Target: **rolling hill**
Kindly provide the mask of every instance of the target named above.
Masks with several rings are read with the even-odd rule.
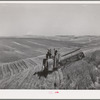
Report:
[[[91,42],[87,42],[84,44],[80,42],[81,40],[78,38],[78,43],[74,41],[67,41],[69,40],[64,41],[53,39],[43,38],[45,39],[38,37],[40,38],[0,38],[0,89],[99,89],[100,87],[100,86],[97,79],[100,78],[100,56],[99,58],[100,50],[99,39],[96,39],[96,37],[91,37],[89,39],[91,38]],[[72,64],[62,66],[61,68],[56,71],[53,72],[46,77],[40,77],[36,74],[35,76],[34,73],[42,70],[42,54],[43,56],[46,52],[48,48],[51,48],[49,47],[56,48],[54,47],[60,48],[62,52],[64,51],[63,48],[66,48],[66,51],[70,51],[71,48],[81,47],[81,48],[85,54],[85,58],[81,60],[71,63]],[[85,43],[86,39],[83,39],[82,38],[82,42],[84,40]]]

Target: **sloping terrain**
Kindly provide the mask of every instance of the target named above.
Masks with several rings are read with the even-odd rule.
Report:
[[[84,38],[83,37],[75,38],[69,37],[72,39],[69,41],[61,41],[63,42],[53,39],[54,40],[50,39],[37,38],[39,39],[33,38],[9,38],[0,39],[0,89],[99,89],[100,87],[99,80],[98,80],[100,77],[100,45],[99,43],[100,39],[97,39],[96,41],[96,37],[92,37]],[[53,72],[48,74],[46,78],[42,76],[40,77],[36,74],[33,73],[43,70],[42,67],[42,55],[44,55],[49,47],[59,47],[62,53],[63,52],[70,51],[72,47],[78,48],[76,47],[81,47],[83,51],[85,54],[85,58],[81,60],[74,62],[68,65],[61,66],[61,68]],[[92,39],[90,41],[89,43],[88,39]],[[85,43],[86,39],[88,41]]]
[[[40,63],[39,59],[33,58],[35,59],[29,59],[21,60],[10,63],[2,64],[0,67],[0,88],[18,88],[19,86],[24,80],[28,75],[30,72],[30,71],[34,71],[35,72],[39,70],[41,70]]]
[[[37,57],[33,58],[30,58],[13,62],[11,63],[6,63],[1,65],[0,70],[0,89],[97,89],[97,86],[95,84],[97,77],[100,77],[100,71],[98,67],[99,66],[100,60],[98,60],[99,63],[95,62],[98,64],[97,66],[93,61],[90,62],[85,59],[78,61],[71,63],[73,64],[66,65],[56,71],[52,72],[53,73],[48,74],[46,78],[42,76],[40,78],[36,73],[34,76],[34,73],[42,70],[42,62],[41,58]],[[96,53],[94,52],[92,55],[96,61],[100,58],[98,58]]]

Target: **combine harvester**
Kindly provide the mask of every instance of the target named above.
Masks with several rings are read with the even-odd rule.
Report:
[[[57,54],[58,52],[58,57],[57,58],[54,56],[53,56],[49,58],[47,58],[47,57],[43,59],[43,67],[42,71],[34,73],[37,74],[39,75],[37,76],[42,76],[47,77],[47,75],[59,69],[60,68],[62,68],[66,65],[68,65],[76,61],[83,59],[85,56],[83,52],[82,52],[80,48],[73,50],[69,52],[67,51],[63,52],[56,50],[58,51]]]

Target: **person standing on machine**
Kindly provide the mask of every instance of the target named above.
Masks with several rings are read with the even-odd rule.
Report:
[[[59,55],[58,50],[55,50],[54,55],[54,69],[58,67],[59,66],[60,58],[60,53]]]
[[[52,49],[48,49],[46,56],[47,60],[48,59],[52,57],[51,50]]]
[[[55,50],[54,53],[54,70],[57,66],[57,50]]]

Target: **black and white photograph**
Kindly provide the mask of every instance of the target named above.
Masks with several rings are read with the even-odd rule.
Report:
[[[19,3],[0,3],[0,89],[15,89],[22,90],[20,89],[37,90],[53,90],[57,89],[62,90],[100,90],[100,4],[60,4],[56,4],[49,3],[51,4]]]

